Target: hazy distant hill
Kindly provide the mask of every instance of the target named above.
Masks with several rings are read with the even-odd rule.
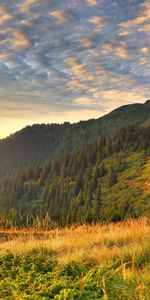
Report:
[[[109,135],[115,132],[122,127],[131,124],[146,124],[150,118],[150,101],[148,101],[144,104],[136,104],[123,106],[100,118],[87,121],[82,121],[78,123],[74,124],[65,123],[62,125],[57,124],[39,125],[28,126],[20,131],[7,138],[0,141],[0,175],[10,174],[12,172],[28,166],[35,165],[44,161],[55,158],[64,152],[73,150],[90,143],[92,141],[99,138],[103,135]]]

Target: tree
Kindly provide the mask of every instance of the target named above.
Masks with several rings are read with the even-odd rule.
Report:
[[[94,195],[93,211],[93,218],[95,222],[99,220],[100,215],[101,201],[101,188],[99,183],[96,190],[96,191]]]
[[[77,196],[80,191],[83,187],[83,176],[80,172],[77,176],[75,184],[75,196]]]
[[[100,166],[99,171],[99,176],[101,177],[105,176],[106,172],[105,168],[104,161],[103,161]]]
[[[108,176],[108,178],[107,185],[108,189],[115,185],[117,182],[117,177],[115,169],[111,166]]]

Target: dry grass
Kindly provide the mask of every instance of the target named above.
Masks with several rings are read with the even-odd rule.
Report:
[[[78,299],[83,300],[87,299],[120,300],[118,299],[131,300],[150,299],[149,285],[150,283],[149,269],[150,251],[150,242],[149,238],[150,228],[149,220],[144,219],[136,221],[131,220],[117,224],[101,225],[99,224],[91,226],[86,225],[48,231],[26,230],[18,231],[14,229],[10,231],[0,231],[0,261],[1,265],[0,272],[0,299],[4,300],[47,299],[67,299],[65,300]]]
[[[127,257],[131,257],[132,268],[134,269],[134,261],[135,257],[142,257],[143,253],[148,253],[150,249],[149,232],[150,234],[150,224],[148,220],[144,219],[138,221],[128,220],[128,221],[116,224],[102,225],[99,224],[95,225],[86,225],[43,232],[41,231],[37,232],[30,230],[17,231],[16,229],[9,231],[0,231],[0,239],[3,235],[3,240],[0,244],[0,254],[2,255],[10,251],[14,254],[19,254],[27,252],[33,249],[45,248],[61,263],[67,263],[74,260],[80,262],[87,261],[93,264],[101,264],[109,262],[114,258],[119,258],[123,260]]]

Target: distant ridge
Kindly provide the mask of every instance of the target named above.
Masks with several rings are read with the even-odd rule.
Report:
[[[144,104],[144,106],[146,106],[150,107],[150,100],[147,100]]]
[[[0,175],[6,175],[23,168],[33,166],[37,164],[42,163],[47,160],[53,159],[66,151],[70,151],[78,149],[103,136],[113,135],[118,129],[131,124],[139,126],[150,119],[150,100],[148,100],[143,104],[134,104],[122,106],[114,110],[108,114],[97,119],[92,119],[87,121],[83,121],[73,124],[67,122],[61,125],[59,124],[45,124],[28,126],[7,138],[0,141]]]

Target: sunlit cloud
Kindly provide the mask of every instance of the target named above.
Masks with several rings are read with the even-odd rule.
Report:
[[[142,26],[143,27],[138,28],[138,32],[148,32],[149,34],[150,30],[150,24],[146,24]]]
[[[101,49],[103,54],[105,55],[109,55],[112,54],[113,50],[113,47],[111,43],[105,43],[101,45]]]
[[[90,6],[97,5],[98,4],[98,0],[85,0],[86,3]]]
[[[131,20],[129,20],[125,22],[121,22],[120,26],[124,28],[126,28],[138,26],[140,25],[140,26],[145,22],[149,21],[150,19],[150,3],[148,2],[145,3],[141,6],[140,15],[135,18]]]
[[[74,103],[80,106],[89,106],[93,105],[93,99],[82,97],[80,98],[78,98],[74,100]]]
[[[72,58],[71,58],[67,60],[68,64],[69,65],[73,76],[75,76],[79,77],[84,76],[84,75],[86,72],[83,65],[77,62],[76,59]]]
[[[126,30],[124,30],[119,32],[119,36],[125,36],[123,37],[128,36],[132,34],[132,30],[128,29]]]
[[[4,5],[0,4],[0,25],[3,25],[12,19],[13,19],[13,15],[8,12]]]
[[[0,61],[3,61],[1,62],[6,61],[7,61],[8,56],[9,58],[9,53],[1,52],[0,53]]]
[[[11,42],[12,43],[14,48],[23,48],[21,47],[25,48],[30,46],[30,42],[29,40],[22,32],[18,30],[19,31],[14,32],[13,35]]]
[[[103,98],[106,100],[105,104],[107,108],[108,104],[110,105],[111,109],[113,109],[119,106],[120,102],[126,104],[130,104],[131,102],[136,103],[142,103],[144,98],[144,93],[138,89],[134,91],[130,91],[114,90],[113,89],[110,91],[105,91],[103,94]]]
[[[101,16],[92,16],[89,20],[89,22],[95,26],[94,32],[95,31],[97,31],[101,29],[105,26],[106,26],[106,22],[104,20]]]
[[[0,5],[0,104],[1,108],[0,115],[1,128],[0,133],[1,137],[15,131],[28,124],[50,122],[76,121],[100,116],[121,105],[136,102],[143,102],[149,97],[150,67],[150,2],[145,0],[122,1],[98,0],[61,0],[43,0],[16,0],[4,1]]]
[[[39,0],[24,0],[23,2],[18,4],[17,2],[16,6],[20,11],[22,13],[28,13],[30,10],[32,5],[36,4],[38,1]]]
[[[128,57],[128,53],[126,49],[123,47],[116,47],[115,52],[115,53],[118,57],[122,59],[126,59]]]
[[[147,16],[140,16],[142,17],[137,17],[136,19],[125,22],[122,22],[120,25],[121,27],[126,28],[135,26],[139,25],[144,22],[147,21]]]
[[[140,49],[141,53],[145,55],[149,54],[150,50],[149,48],[145,47]]]
[[[65,16],[63,11],[59,10],[55,11],[53,11],[53,12],[49,14],[53,17],[55,17],[53,18],[57,21],[55,22],[62,23],[67,23],[68,21],[68,20]]]
[[[86,48],[91,48],[93,45],[93,43],[91,39],[87,38],[83,38],[79,40],[80,45]]]

